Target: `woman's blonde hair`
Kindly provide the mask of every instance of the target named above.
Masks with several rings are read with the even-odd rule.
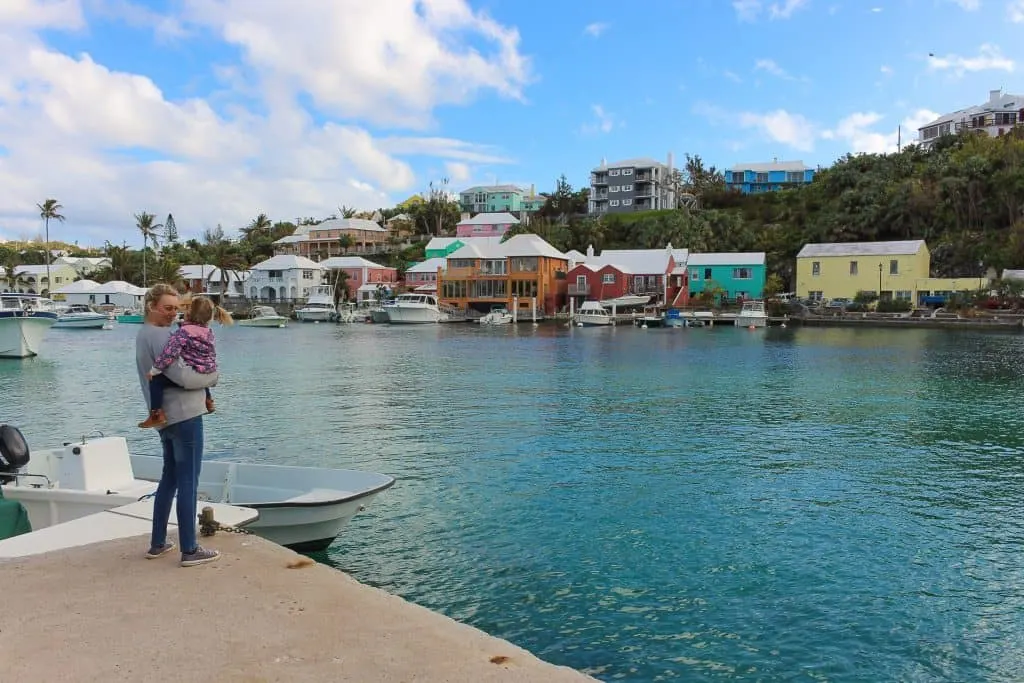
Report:
[[[234,323],[233,318],[229,312],[220,306],[213,303],[207,296],[192,296],[190,292],[183,298],[181,308],[186,310],[187,319],[198,324],[207,325],[212,319],[222,325],[230,325]]]
[[[178,291],[170,285],[165,283],[159,283],[152,286],[147,292],[144,298],[144,307],[147,312],[152,310],[162,297],[169,295],[179,297]]]

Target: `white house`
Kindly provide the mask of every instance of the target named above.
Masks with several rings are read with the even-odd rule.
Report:
[[[144,298],[148,290],[123,281],[110,281],[90,290],[88,294],[95,299],[85,302],[97,305],[109,304],[121,308],[142,308]]]
[[[229,270],[223,275],[221,269],[216,268],[207,276],[206,287],[206,291],[215,294],[222,293],[224,285],[223,280],[228,280],[225,296],[230,297],[241,297],[245,296],[245,286],[249,279],[250,275],[250,271],[241,271]]]
[[[51,264],[60,264],[67,265],[75,269],[79,276],[85,277],[111,265],[111,260],[106,257],[83,257],[59,256]]]
[[[80,304],[91,305],[97,303],[96,299],[95,290],[101,286],[97,282],[88,279],[77,281],[56,289],[51,294],[51,298],[56,301],[63,301],[69,304]]]
[[[310,287],[321,283],[324,269],[321,265],[305,257],[291,254],[279,254],[251,267],[250,274],[246,284],[249,298],[272,301],[277,300],[292,300],[308,297]]]

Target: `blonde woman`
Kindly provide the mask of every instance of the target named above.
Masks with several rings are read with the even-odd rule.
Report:
[[[153,523],[150,547],[145,557],[152,559],[163,556],[175,549],[175,544],[167,540],[167,530],[172,503],[177,496],[177,517],[179,541],[181,548],[181,566],[188,567],[215,561],[220,555],[218,551],[201,547],[198,543],[196,534],[198,483],[202,461],[204,437],[202,416],[207,412],[205,389],[216,385],[219,376],[217,372],[201,374],[182,364],[173,363],[162,372],[177,385],[165,388],[163,406],[165,421],[159,429],[163,455],[163,470],[154,498]],[[145,320],[136,337],[136,365],[147,408],[150,400],[148,374],[169,340],[179,307],[178,292],[168,284],[156,284],[145,295]]]

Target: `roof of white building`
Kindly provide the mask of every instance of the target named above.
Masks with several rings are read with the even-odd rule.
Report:
[[[909,255],[918,253],[925,244],[925,240],[905,240],[903,241],[860,242],[840,243],[811,243],[805,244],[798,254],[796,258],[811,257],[864,256]]]
[[[801,160],[794,160],[792,161],[781,161],[754,163],[743,163],[734,165],[731,170],[735,172],[749,171],[762,173],[774,171],[799,172],[813,170]]]
[[[273,257],[252,266],[251,270],[281,270],[306,269],[323,270],[322,265],[302,256],[294,255],[277,255]]]
[[[448,255],[447,259],[500,259],[506,257],[500,242],[481,243],[479,242],[473,242],[465,244]]]
[[[688,251],[684,249],[673,249],[670,245],[662,249],[603,250],[600,255],[586,256],[587,263],[606,265],[613,265],[623,271],[638,274],[664,274],[667,270],[670,252],[677,264],[686,263],[688,256]]]
[[[406,273],[436,273],[437,269],[445,267],[446,259],[442,257],[435,257],[409,267],[406,271]]]
[[[573,249],[566,252],[565,253],[566,258],[576,261],[578,263],[583,263],[586,259],[586,255],[581,252]]]
[[[54,263],[60,262],[72,266],[86,264],[98,267],[110,263],[110,259],[106,257],[83,257],[61,256],[54,261]]]
[[[144,296],[148,290],[124,281],[108,281],[89,291],[90,293],[103,294],[128,294],[136,296]]]
[[[381,269],[389,267],[371,261],[360,256],[340,256],[326,259],[320,262],[320,266],[327,269],[369,268]]]
[[[182,265],[179,270],[181,277],[186,280],[206,280],[217,267],[207,264],[201,264],[199,265]]]
[[[227,272],[227,280],[230,282],[243,282],[249,279],[250,273],[246,270],[233,270],[229,269]],[[214,268],[207,277],[207,280],[212,283],[221,283],[223,279],[220,268]]]
[[[353,230],[369,232],[384,232],[387,230],[372,220],[359,218],[332,218],[324,221],[317,225],[309,226],[309,230]]]
[[[472,217],[467,219],[461,220],[457,225],[486,225],[517,224],[521,221],[508,212],[495,212],[493,213],[479,213]]]
[[[63,294],[90,293],[100,286],[97,282],[86,279],[74,282],[57,289],[53,290],[54,293]]]
[[[660,167],[667,167],[665,163],[649,157],[639,157],[626,159],[610,163],[605,163],[593,169],[595,171],[603,171],[608,169],[621,168],[637,168]]]
[[[628,267],[612,263],[578,263],[575,267],[582,267],[595,273],[606,267],[610,267],[615,269],[624,274],[635,274]]]
[[[737,252],[733,253],[690,253],[687,264],[691,266],[729,266],[736,265],[740,266],[751,265],[764,265],[766,261],[766,254],[763,252]]]
[[[982,113],[1003,111],[1012,112],[1024,107],[1024,95],[1004,93],[1000,90],[991,90],[988,101],[978,105],[974,105],[943,115],[919,128],[918,131],[946,122],[960,121]]]
[[[567,260],[567,256],[536,234],[519,234],[508,239],[500,245],[505,256],[510,257],[522,257],[539,256]]]

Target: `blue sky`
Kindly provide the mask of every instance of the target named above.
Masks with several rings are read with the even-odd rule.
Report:
[[[380,10],[361,1],[265,3],[244,0],[15,0],[0,12],[0,97],[0,233],[12,238],[38,229],[32,206],[49,195],[61,199],[69,219],[61,229],[89,243],[134,235],[132,212],[174,213],[180,230],[192,235],[219,222],[231,230],[263,210],[275,218],[329,214],[342,204],[370,208],[389,205],[447,174],[455,191],[475,183],[512,182],[550,190],[560,172],[580,186],[600,159],[695,154],[720,167],[776,157],[826,165],[847,152],[892,150],[898,124],[906,142],[930,116],[986,100],[990,88],[1024,93],[1020,70],[1024,52],[1023,0],[685,0],[642,3],[428,0],[389,0]]]

